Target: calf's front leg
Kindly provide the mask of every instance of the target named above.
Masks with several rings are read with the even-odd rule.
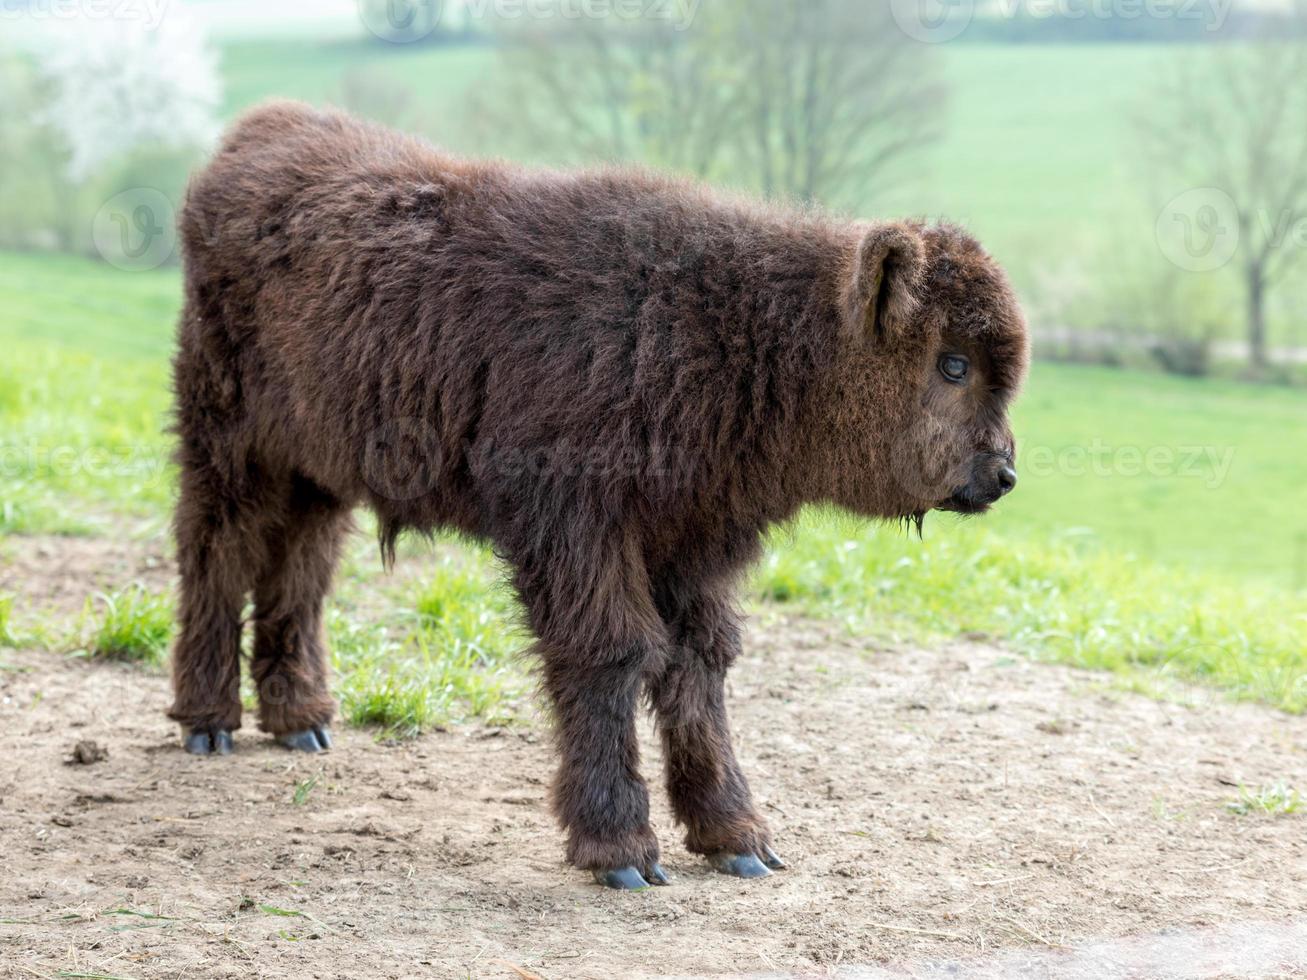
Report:
[[[529,553],[515,562],[514,584],[538,640],[543,689],[552,702],[560,761],[552,792],[553,808],[567,835],[567,858],[574,866],[591,872],[600,883],[616,888],[639,888],[669,880],[659,864],[659,845],[649,822],[648,790],[640,774],[635,717],[644,676],[661,661],[667,642],[665,627],[654,608],[640,550],[617,529],[592,519],[575,518],[566,523],[565,531],[546,540],[570,542],[567,553]],[[595,556],[579,562],[576,555]]]
[[[567,859],[576,867],[591,871],[599,883],[618,889],[642,888],[649,884],[667,884],[669,880],[659,862],[659,845],[650,825],[647,787],[639,772],[639,751],[634,719],[648,651],[636,646],[601,659],[579,656],[569,649],[543,649],[543,682],[555,708],[560,763],[553,789],[553,806],[567,834]]]

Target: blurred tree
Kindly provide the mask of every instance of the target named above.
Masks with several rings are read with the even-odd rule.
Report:
[[[1073,243],[1062,258],[1036,268],[1034,285],[1027,300],[1027,314],[1038,327],[1035,350],[1039,357],[1116,366],[1140,364],[1144,356],[1167,372],[1194,377],[1210,374],[1221,325],[1229,321],[1234,297],[1212,276],[1194,276],[1170,262],[1147,241],[1122,229],[1118,235],[1107,229],[1107,238]]]
[[[722,58],[702,58],[701,45],[666,21],[586,17],[562,27],[552,22],[506,22],[500,27],[502,70],[495,85],[476,96],[473,114],[483,127],[517,136],[517,149],[536,154],[542,152],[572,160],[632,160],[706,176],[718,161],[729,133],[738,127],[740,112],[735,96],[736,79],[723,70]]]
[[[1264,374],[1270,365],[1267,335],[1267,302],[1272,290],[1307,244],[1301,240],[1307,228],[1307,41],[1301,40],[1301,31],[1290,31],[1288,38],[1235,46],[1213,46],[1182,62],[1176,73],[1159,87],[1144,129],[1146,143],[1160,172],[1229,197],[1216,200],[1221,206],[1228,203],[1236,229],[1211,228],[1208,233],[1237,233],[1237,259],[1243,284],[1247,341],[1253,373]],[[1223,221],[1222,207],[1209,204],[1208,223]]]
[[[739,88],[745,139],[762,191],[806,200],[829,200],[837,193],[859,193],[873,181],[886,182],[893,174],[893,165],[937,135],[944,103],[944,87],[933,78],[930,47],[908,39],[893,22],[889,4],[868,4],[859,0],[730,0],[732,43],[728,46],[744,71]]]
[[[30,59],[15,52],[0,52],[0,91],[4,92],[6,112],[0,112],[0,247],[70,247],[73,189],[63,165],[68,153],[56,131],[40,121],[51,95],[31,64]]]
[[[704,0],[692,21],[591,16],[563,26],[554,22],[513,24],[502,29],[502,70],[496,85],[482,94],[474,110],[483,125],[499,132],[516,131],[530,150],[571,158],[635,160],[698,175],[751,183],[767,194],[809,201],[855,197],[872,181],[889,181],[893,166],[937,133],[944,88],[934,80],[932,50],[909,40],[893,23],[888,6],[851,0]]]

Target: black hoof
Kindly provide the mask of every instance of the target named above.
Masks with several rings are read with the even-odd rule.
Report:
[[[226,730],[220,729],[213,731],[202,730],[191,732],[184,737],[184,748],[186,752],[195,755],[229,755],[235,750],[231,733]]]
[[[307,730],[277,736],[278,743],[292,750],[313,753],[329,750],[332,746],[330,731],[324,726],[315,726]]]
[[[769,876],[771,872],[768,868],[755,854],[733,854],[725,852],[719,852],[709,856],[708,860],[713,868],[722,873],[745,879],[751,879]]]
[[[670,885],[670,878],[660,864],[654,863],[643,874],[634,866],[593,872],[595,881],[606,887],[618,890],[640,890],[655,885]]]
[[[787,867],[786,863],[767,845],[763,845],[763,854],[762,859],[764,864],[769,868],[773,870],[781,870]]]

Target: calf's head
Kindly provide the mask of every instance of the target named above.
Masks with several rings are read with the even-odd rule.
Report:
[[[836,503],[860,513],[884,518],[919,518],[931,509],[980,514],[1016,487],[1015,445],[1006,410],[1027,374],[1028,348],[1025,320],[1004,272],[973,238],[953,226],[889,223],[870,227],[855,247],[842,281],[842,338],[831,390],[834,486],[829,488]]]

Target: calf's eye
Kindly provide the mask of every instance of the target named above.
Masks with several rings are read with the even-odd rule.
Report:
[[[969,362],[966,357],[954,354],[949,354],[941,357],[938,364],[941,374],[952,383],[960,383],[965,380],[969,371]]]

